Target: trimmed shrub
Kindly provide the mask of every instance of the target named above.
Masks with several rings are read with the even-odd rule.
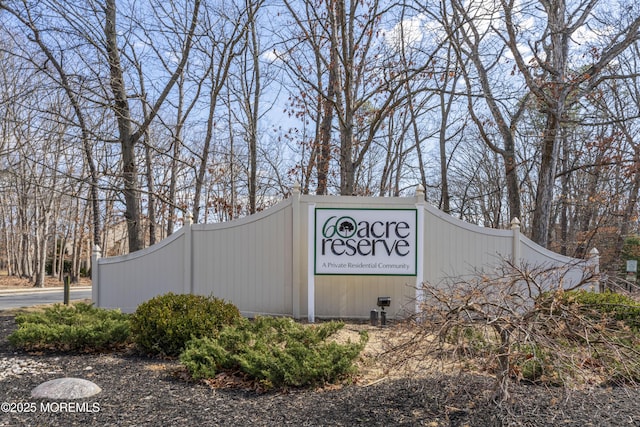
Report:
[[[179,359],[194,378],[210,378],[222,370],[239,370],[261,383],[264,388],[281,387],[299,387],[325,383],[332,383],[355,372],[354,362],[364,347],[368,339],[366,332],[361,333],[359,342],[342,344],[327,340],[345,325],[340,322],[332,322],[311,326],[305,326],[287,318],[258,317],[252,322],[245,320],[235,326],[224,328],[216,339],[204,338],[191,341]]]
[[[14,347],[24,350],[74,351],[99,351],[119,347],[128,343],[130,332],[128,316],[116,310],[108,310],[96,308],[90,304],[80,303],[70,306],[56,304],[41,311],[21,314],[17,315],[15,320],[19,328],[7,338]]]
[[[238,308],[234,305],[218,298],[187,294],[179,294],[167,293],[145,302],[139,306],[131,318],[131,328],[134,342],[143,351],[150,354],[174,357],[180,355],[188,341],[195,338],[216,337],[223,326],[233,324],[241,318]]]

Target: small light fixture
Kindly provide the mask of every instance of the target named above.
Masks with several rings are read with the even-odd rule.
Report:
[[[381,326],[386,326],[386,313],[384,310],[385,307],[389,307],[391,303],[391,298],[389,297],[378,297],[377,300],[377,306],[381,308],[380,317],[381,322]]]
[[[384,307],[388,307],[390,306],[391,298],[389,297],[378,297],[377,300],[377,306],[382,308],[384,311]]]

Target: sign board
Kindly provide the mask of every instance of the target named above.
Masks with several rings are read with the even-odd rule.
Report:
[[[637,260],[627,260],[626,263],[626,271],[629,272],[637,272]]]
[[[316,275],[392,275],[415,276],[417,265],[417,209],[354,209],[316,208],[314,226],[314,270]]]

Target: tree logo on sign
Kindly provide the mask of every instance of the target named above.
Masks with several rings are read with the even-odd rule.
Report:
[[[330,238],[336,236],[336,235],[341,238],[349,238],[355,235],[357,231],[357,222],[352,218],[348,216],[344,216],[337,219],[338,220],[333,221],[336,217],[332,215],[325,223],[323,227],[322,233],[325,238]]]

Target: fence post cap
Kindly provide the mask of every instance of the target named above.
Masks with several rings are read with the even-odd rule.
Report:
[[[511,221],[510,226],[511,224],[511,229],[520,228],[521,223],[519,219],[516,217],[514,217]]]
[[[599,252],[597,248],[595,247],[594,247],[590,250],[589,255],[590,257],[594,257],[599,256]]]

